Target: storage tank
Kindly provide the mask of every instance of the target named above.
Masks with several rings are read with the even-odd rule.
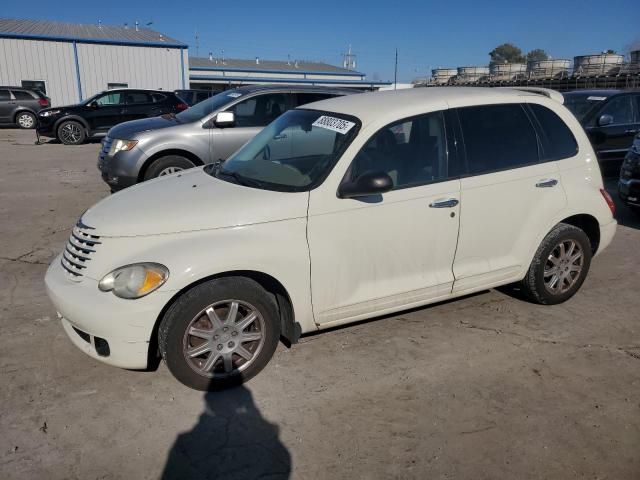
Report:
[[[489,67],[485,66],[466,66],[464,67],[458,67],[457,70],[456,83],[472,83],[477,82],[485,77],[488,77],[489,73]]]
[[[640,64],[640,50],[638,50],[630,52],[630,59],[631,63],[636,64]]]
[[[527,65],[519,63],[492,63],[489,67],[491,78],[491,80],[495,80],[499,81],[502,80],[506,81],[519,79],[525,75],[527,70]]]
[[[529,78],[533,79],[554,78],[563,78],[568,76],[570,65],[571,67],[571,61],[567,59],[553,59],[555,60],[550,60],[528,61],[527,68]]]
[[[446,84],[450,82],[453,77],[457,74],[457,69],[453,68],[436,68],[431,71],[432,75],[431,80],[432,78],[432,83],[437,84]]]
[[[588,55],[574,57],[574,76],[584,76],[607,75],[617,74],[624,60],[624,56],[617,54],[604,53],[600,54]]]

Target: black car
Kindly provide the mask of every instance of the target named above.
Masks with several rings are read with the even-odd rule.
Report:
[[[190,106],[192,106],[211,97],[219,92],[215,91],[205,90],[186,89],[184,90],[175,90],[174,92],[177,96],[183,100]]]
[[[55,138],[68,145],[75,145],[83,143],[87,138],[104,136],[110,128],[122,122],[179,112],[187,109],[188,105],[173,92],[150,90],[126,89],[113,89],[97,94],[80,104],[46,109],[39,112],[37,130],[40,135]]]
[[[602,171],[605,176],[617,175],[622,162],[630,148],[634,137],[640,130],[640,91],[602,90],[584,90],[564,93],[565,105],[576,114],[586,131],[596,152]]]
[[[618,189],[619,195],[624,202],[637,212],[640,213],[640,134],[634,140],[632,146],[626,156],[621,168]]]
[[[42,109],[50,107],[51,103],[49,98],[40,91],[20,87],[8,86],[0,86],[0,124],[12,124],[24,129],[30,129],[36,127],[36,114]]]

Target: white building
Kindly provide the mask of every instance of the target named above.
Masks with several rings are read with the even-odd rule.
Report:
[[[179,89],[203,89],[216,91],[248,84],[301,84],[376,89],[391,82],[367,82],[365,74],[320,62],[251,60],[204,58],[188,58],[188,45],[155,31],[137,26],[111,26],[99,24],[80,24],[42,21],[0,19],[0,85],[23,86],[41,90],[52,99],[53,106],[77,103],[103,90],[120,87],[159,89],[172,91]]]
[[[390,82],[368,81],[363,73],[324,63],[294,60],[285,61],[271,60],[263,60],[257,57],[253,60],[232,59],[208,57],[208,58],[193,57],[189,59],[189,79],[191,88],[196,89],[222,90],[240,85],[255,84],[271,84],[278,83],[304,85],[351,87],[362,89],[376,89],[390,84]]]
[[[53,105],[73,104],[111,87],[147,88],[169,90],[188,88],[187,72],[188,52],[187,45],[155,31],[135,26],[119,27],[96,24],[77,24],[41,21],[0,19],[0,85],[15,85],[42,89],[51,98]]]

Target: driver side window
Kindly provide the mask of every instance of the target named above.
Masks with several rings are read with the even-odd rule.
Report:
[[[120,105],[124,104],[124,95],[120,92],[114,92],[112,93],[108,93],[96,99],[95,101],[98,105],[103,106],[107,106]]]
[[[350,180],[354,180],[364,173],[370,171],[387,173],[393,181],[395,189],[417,186],[444,180],[448,178],[447,165],[447,151],[444,121],[442,112],[434,112],[393,123],[383,128],[373,135],[356,156],[350,168]]]
[[[611,99],[601,111],[599,117],[603,115],[610,115],[613,119],[613,125],[620,124],[634,123],[633,114],[632,99],[630,95],[623,95]]]

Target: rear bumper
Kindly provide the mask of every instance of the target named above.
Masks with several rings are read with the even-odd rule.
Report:
[[[596,256],[609,246],[612,241],[616,231],[617,227],[617,222],[618,221],[614,220],[607,224],[600,225],[600,240]]]

